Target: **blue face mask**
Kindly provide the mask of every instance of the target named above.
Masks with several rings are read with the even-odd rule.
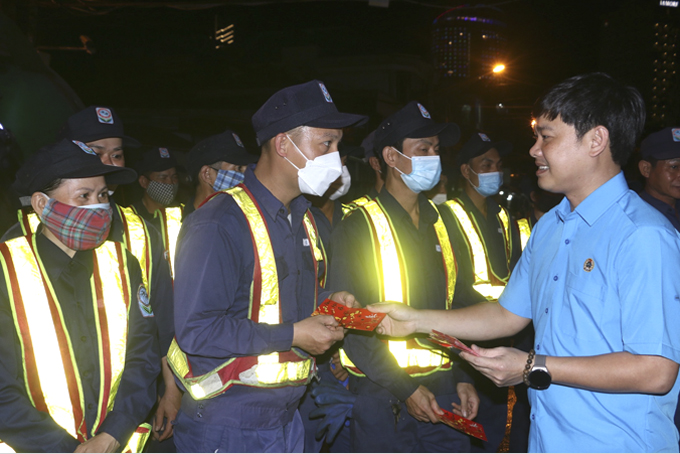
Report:
[[[406,175],[402,171],[395,167],[397,171],[401,172],[401,177],[407,187],[415,193],[431,190],[440,181],[441,171],[441,161],[439,156],[416,156],[412,158],[405,155],[395,148],[391,147],[397,152],[408,159],[412,161],[412,172]]]
[[[472,185],[477,192],[481,195],[485,197],[491,196],[497,194],[503,182],[503,172],[491,172],[478,174],[470,168],[471,172],[478,176],[479,186],[476,187]]]
[[[219,191],[231,188],[243,182],[244,178],[244,174],[233,170],[226,170],[221,169],[217,170],[218,174],[213,184],[213,188],[216,192]]]

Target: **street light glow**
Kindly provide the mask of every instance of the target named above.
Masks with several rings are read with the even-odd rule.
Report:
[[[494,66],[492,71],[497,74],[503,72],[505,69],[505,65],[503,64],[498,64]]]

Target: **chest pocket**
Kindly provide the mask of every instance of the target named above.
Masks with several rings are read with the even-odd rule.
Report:
[[[564,301],[558,324],[563,332],[578,339],[587,340],[602,340],[600,328],[605,311],[605,299],[606,283],[602,274],[596,268],[589,272],[582,270],[576,273],[569,270],[565,288]]]

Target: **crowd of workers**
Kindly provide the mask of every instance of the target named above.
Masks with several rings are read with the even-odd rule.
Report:
[[[503,181],[502,162],[513,144],[479,131],[464,139],[456,161],[463,187],[454,198],[435,192],[443,177],[439,150],[461,141],[460,129],[454,123],[437,123],[422,103],[413,101],[383,120],[359,148],[341,144],[343,131],[367,122],[366,116],[339,112],[326,86],[316,80],[282,89],[271,96],[251,118],[260,153],[249,153],[237,133],[229,129],[194,145],[183,164],[195,190],[187,203],[177,203],[179,159],[171,148],[148,148],[134,168],[126,167],[125,150],[141,144],[125,134],[122,121],[111,107],[89,107],[69,118],[58,140],[33,154],[18,170],[13,188],[23,207],[0,243],[0,450],[26,452],[485,452],[678,451],[678,433],[674,421],[679,393],[680,324],[680,127],[658,131],[642,140],[639,169],[647,184],[640,196],[629,189],[621,171],[639,140],[645,123],[645,107],[638,91],[597,72],[565,80],[538,99],[534,112],[536,141],[529,153],[536,163],[538,183],[530,216],[518,219],[496,201]],[[312,315],[324,300],[387,314],[375,331],[347,330],[332,315]],[[375,186],[361,198],[345,201],[352,179],[345,161],[357,154],[375,173]],[[440,422],[443,409],[482,424],[487,440],[479,440]],[[427,339],[433,329],[473,344],[471,353],[444,348]],[[128,207],[116,204],[116,191],[138,183],[142,196]]]

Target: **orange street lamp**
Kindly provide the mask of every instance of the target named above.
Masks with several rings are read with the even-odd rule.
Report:
[[[492,68],[493,73],[498,74],[504,71],[505,69],[505,65],[503,64],[497,64]]]

